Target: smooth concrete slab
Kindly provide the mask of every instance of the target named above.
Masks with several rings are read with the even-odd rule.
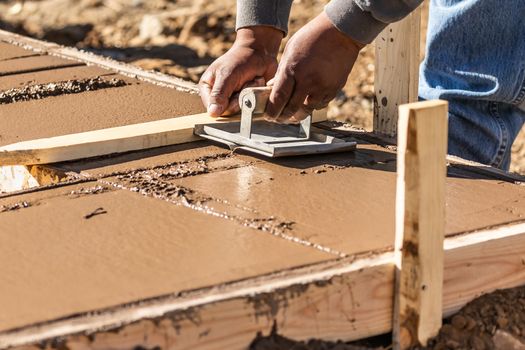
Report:
[[[0,117],[3,126],[0,135],[0,146],[23,141],[126,125],[157,120],[203,112],[203,108],[199,96],[178,91],[174,89],[143,83],[135,83],[130,85],[74,94],[50,97],[39,100],[34,100],[0,105]]]
[[[55,69],[59,68],[84,65],[83,63],[58,57],[46,55],[41,56],[23,57],[0,61],[0,76],[29,73],[38,71]]]
[[[25,57],[37,55],[37,53],[33,51],[24,49],[24,48],[10,44],[0,41],[0,61],[7,60],[15,58]]]
[[[198,212],[188,208],[123,190],[103,190],[94,182],[0,200],[0,274],[3,286],[0,291],[0,332],[6,330],[168,294],[174,294],[311,264],[336,258],[336,256],[276,237],[268,233],[248,228],[231,221]],[[17,205],[23,209],[2,211]],[[89,217],[97,209],[103,214]]]
[[[213,173],[173,180],[175,183],[236,205],[243,205],[265,215],[271,215],[288,222],[294,222],[292,235],[350,255],[369,251],[380,250],[393,245],[395,222],[395,191],[396,181],[395,162],[390,161],[389,168],[380,162],[374,165],[372,161],[366,166],[353,166],[350,158],[355,156],[348,155],[347,167],[342,164],[343,154],[336,156],[325,156],[291,159],[279,163],[263,162],[218,173]],[[449,177],[447,181],[447,216],[446,233],[451,235],[525,220],[525,188],[501,181],[471,178]]]

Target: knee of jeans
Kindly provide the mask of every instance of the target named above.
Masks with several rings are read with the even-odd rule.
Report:
[[[493,165],[494,161],[498,156],[501,146],[501,126],[490,115],[484,103],[469,101],[457,102],[459,101],[451,101],[450,105],[449,120],[449,135],[448,150],[450,154],[469,160],[489,165]]]

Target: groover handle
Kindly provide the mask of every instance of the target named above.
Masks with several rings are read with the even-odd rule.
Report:
[[[260,114],[264,114],[271,90],[271,87],[250,87],[242,90],[239,97],[239,103],[241,110],[240,135],[246,138],[251,138],[253,115]]]
[[[240,93],[239,98],[239,103],[241,110],[246,109],[252,110],[252,114],[261,114],[265,112],[266,107],[272,88],[271,86],[265,86],[263,87],[251,87],[243,89]],[[251,95],[253,98],[245,98]],[[252,104],[255,97],[255,105]]]

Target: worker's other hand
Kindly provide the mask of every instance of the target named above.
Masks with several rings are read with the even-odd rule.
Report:
[[[327,15],[323,12],[296,33],[287,44],[275,77],[272,83],[273,87],[266,110],[267,118],[282,123],[297,122],[303,119],[315,109],[322,109],[335,97],[337,93],[345,84],[360,50],[364,45],[356,42],[333,26]]]
[[[209,114],[214,117],[236,113],[239,109],[237,100],[239,91],[246,86],[263,85],[273,77],[277,69],[278,64],[276,58],[283,35],[281,31],[272,27],[262,26],[258,26],[239,29],[235,42],[230,50],[211,64],[202,77],[199,83],[200,96]]]

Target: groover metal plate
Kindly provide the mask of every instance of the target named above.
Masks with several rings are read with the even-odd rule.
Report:
[[[319,133],[312,132],[309,138],[301,137],[298,125],[285,125],[273,123],[262,120],[253,121],[251,138],[247,138],[240,135],[240,123],[236,122],[219,124],[199,124],[195,126],[194,133],[201,137],[227,145],[231,150],[241,149],[268,157],[274,157],[293,156],[328,153],[341,152],[354,150],[356,146],[355,142],[346,141],[330,136]]]

